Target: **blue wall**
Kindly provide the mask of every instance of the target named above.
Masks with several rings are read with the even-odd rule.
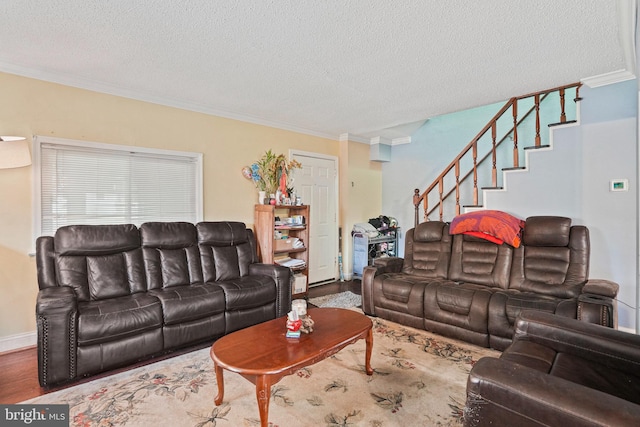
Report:
[[[637,276],[638,244],[638,180],[636,124],[638,87],[636,79],[624,82],[592,89],[585,87],[581,88],[580,125],[557,128],[550,133],[551,150],[537,150],[526,155],[527,172],[506,172],[504,183],[507,191],[486,193],[485,207],[507,211],[522,218],[534,215],[557,215],[571,217],[574,224],[583,224],[589,226],[591,241],[591,264],[590,277],[613,280],[620,284],[619,325],[626,329],[636,329],[638,283]],[[413,136],[411,144],[393,147],[391,161],[383,165],[383,194],[382,207],[385,215],[396,217],[405,230],[412,228],[414,211],[411,198],[414,188],[424,189],[492,117],[502,104],[487,106],[431,119]],[[629,192],[609,192],[611,179],[628,179]]]

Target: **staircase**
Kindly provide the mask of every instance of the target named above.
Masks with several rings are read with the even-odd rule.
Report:
[[[549,132],[541,132],[541,128],[573,123],[577,121],[580,83],[574,83],[547,90],[511,98],[465,147],[432,183],[421,193],[419,189],[414,189],[413,202],[415,209],[415,226],[420,222],[420,208],[422,207],[424,222],[432,219],[449,220],[463,211],[483,209],[483,202],[480,198],[480,191],[504,190],[504,174],[498,174],[498,169],[504,172],[527,169],[521,160],[525,150],[535,150],[549,147]],[[567,104],[565,99],[572,96],[574,103]]]

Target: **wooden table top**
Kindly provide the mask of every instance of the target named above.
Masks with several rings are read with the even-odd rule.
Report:
[[[217,365],[230,371],[246,375],[282,375],[298,367],[303,367],[323,359],[338,351],[347,345],[363,337],[366,331],[372,329],[372,322],[367,316],[352,310],[333,308],[309,308],[308,313],[315,322],[314,329],[310,334],[301,333],[300,338],[286,338],[286,316],[243,329],[222,337],[213,343],[210,354],[213,360]]]

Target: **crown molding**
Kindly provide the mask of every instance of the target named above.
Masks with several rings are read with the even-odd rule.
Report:
[[[634,74],[626,70],[618,70],[613,72],[612,72],[585,78],[579,81],[589,87],[592,88],[618,83],[636,78]]]
[[[370,144],[370,140],[366,138],[364,138],[348,133],[341,133],[339,137],[339,141],[343,142],[348,141],[356,142],[365,144],[369,145]]]
[[[406,144],[410,144],[412,141],[412,140],[411,136],[406,136],[404,137],[391,139],[391,145],[393,146]]]
[[[375,136],[377,137],[372,137],[370,140],[370,145],[380,144],[392,146],[391,140],[388,139],[380,136]]]
[[[43,81],[116,96],[199,113],[265,126],[337,141],[336,135],[300,127],[284,122],[273,121],[259,117],[211,108],[195,103],[184,102],[169,98],[156,96],[130,89],[107,84],[79,77],[72,77],[59,73],[55,73],[18,66],[0,61],[0,71],[11,74]]]

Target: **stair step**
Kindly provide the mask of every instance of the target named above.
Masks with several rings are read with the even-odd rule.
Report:
[[[482,190],[502,190],[505,188],[503,187],[481,187]]]
[[[577,120],[567,120],[569,121],[554,123],[548,124],[548,127],[552,127],[569,124],[576,123],[577,123]]]
[[[482,205],[464,205],[461,207],[466,208],[481,208],[484,206]]]
[[[524,170],[527,168],[523,167],[511,167],[507,168],[502,168],[502,171],[507,171],[520,170]]]
[[[541,145],[539,146],[533,146],[525,147],[524,150],[534,150],[539,149],[548,148],[551,146],[549,145]]]

